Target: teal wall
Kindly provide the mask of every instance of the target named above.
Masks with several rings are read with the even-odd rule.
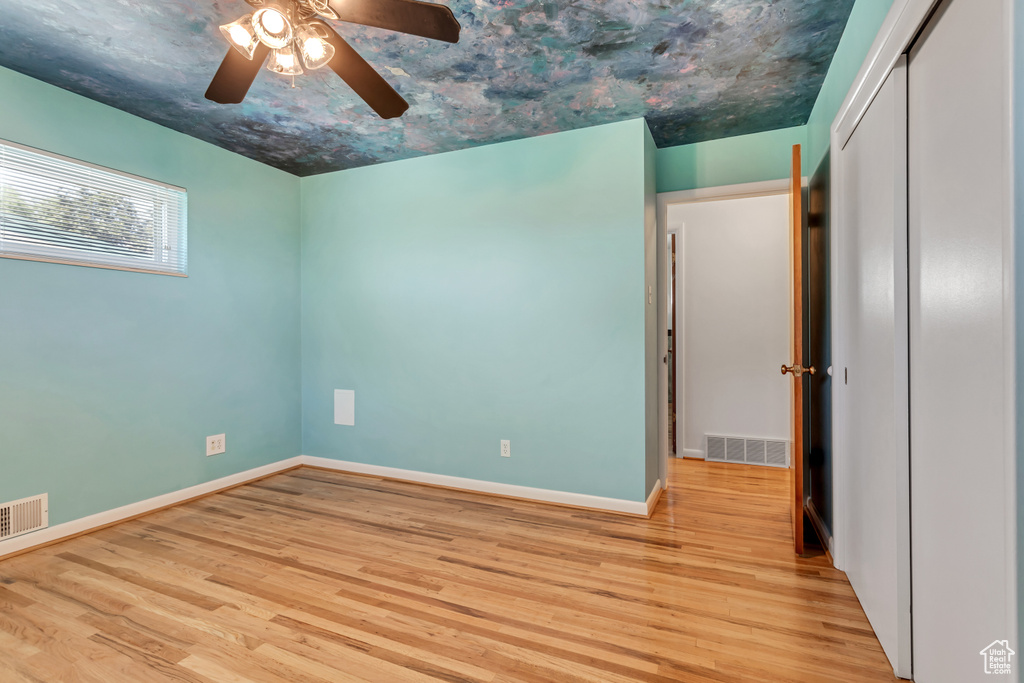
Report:
[[[657,478],[656,365],[644,356],[647,344],[656,343],[656,317],[645,316],[646,284],[655,284],[654,249],[644,211],[652,208],[654,143],[641,120],[304,179],[299,179],[13,72],[0,69],[0,138],[185,187],[189,194],[189,278],[0,259],[0,354],[8,359],[0,383],[0,501],[49,492],[53,525],[304,453],[514,484],[643,501]],[[357,389],[357,427],[332,424],[333,388]],[[228,453],[205,458],[205,435],[226,432]],[[501,438],[512,439],[513,458],[497,456]]]
[[[803,154],[804,175],[809,175],[814,172],[828,149],[830,142],[830,129],[894,0],[856,0],[840,42],[809,118],[807,126],[807,146]]]
[[[640,501],[645,499],[645,386],[644,121],[636,120],[311,177],[302,181],[302,322],[303,450],[305,454],[482,480]],[[333,425],[333,389],[355,390],[355,427]],[[499,440],[511,439],[512,458],[499,457]]]
[[[0,138],[24,144],[187,188],[189,209],[189,278],[183,278],[24,261],[0,260],[0,501],[48,492],[53,525],[300,454],[298,179],[218,148],[8,70],[0,69]],[[224,432],[227,436],[227,453],[206,458],[205,436]]]
[[[792,145],[806,143],[806,126],[795,127],[686,145],[657,149],[657,192],[665,192],[789,178]]]

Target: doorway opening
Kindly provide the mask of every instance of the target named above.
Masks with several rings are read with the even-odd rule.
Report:
[[[666,417],[663,437],[666,457],[689,458],[727,467],[777,467],[777,479],[796,496],[803,497],[792,481],[791,463],[805,464],[792,453],[794,413],[792,379],[780,373],[780,364],[792,363],[794,343],[794,260],[789,180],[659,194],[658,217],[667,232],[664,248],[665,353],[663,398]],[[818,545],[813,523],[796,533],[810,545]],[[805,505],[793,503],[802,523]],[[800,206],[806,206],[806,188],[802,188]],[[808,224],[801,214],[803,230]],[[793,540],[798,553],[803,549]]]

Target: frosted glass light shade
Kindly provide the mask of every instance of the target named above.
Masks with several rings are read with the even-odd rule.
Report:
[[[321,68],[330,62],[336,52],[333,45],[320,35],[314,26],[305,24],[298,27],[296,31],[296,41],[304,63],[306,67],[311,70]]]
[[[270,60],[267,67],[271,71],[284,75],[298,75],[304,73],[297,54],[290,44],[286,46],[272,51]]]
[[[248,14],[239,19],[234,22],[220,26],[219,29],[229,43],[249,60],[253,59],[254,50],[259,41],[252,24],[252,14]]]

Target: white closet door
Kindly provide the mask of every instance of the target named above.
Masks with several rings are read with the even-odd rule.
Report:
[[[843,434],[837,438],[836,447],[841,450],[842,486],[846,522],[843,566],[873,628],[897,675],[910,676],[909,438],[907,310],[906,63],[901,58],[837,158],[837,194],[839,269],[839,334],[843,340],[837,350],[835,379],[839,409],[845,415]]]
[[[912,51],[909,64],[909,144],[911,280],[911,403],[914,645],[915,678],[922,683],[988,681],[996,677],[984,674],[981,650],[994,641],[1007,639],[1021,653],[1014,635],[1012,516],[1014,512],[1012,465],[1013,450],[1012,239],[1010,209],[1010,153],[1009,87],[1011,14],[1009,0],[954,0],[943,4]],[[1015,674],[1020,667],[1020,654],[1013,661]]]

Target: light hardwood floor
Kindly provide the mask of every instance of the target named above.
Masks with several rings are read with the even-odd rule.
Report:
[[[304,468],[295,470],[0,562],[0,681],[132,683],[164,681],[330,683],[345,681],[593,681],[893,681],[891,670],[845,577],[822,558],[794,558],[789,531],[787,471],[747,466],[673,460],[670,487],[650,521]]]

